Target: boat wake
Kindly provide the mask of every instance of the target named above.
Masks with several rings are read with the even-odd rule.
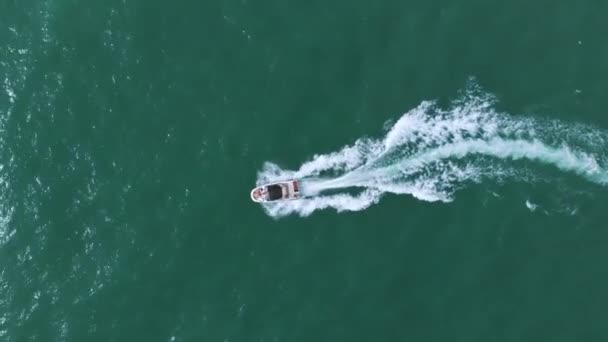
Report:
[[[515,117],[493,110],[495,99],[475,86],[470,86],[445,110],[435,102],[427,100],[408,112],[392,125],[381,139],[362,138],[336,152],[314,156],[297,170],[284,170],[274,163],[266,162],[258,174],[257,183],[261,184],[293,178],[301,179],[303,195],[310,197],[299,200],[267,204],[263,206],[269,215],[277,217],[293,214],[306,216],[319,209],[333,208],[339,211],[358,211],[378,202],[384,193],[407,194],[424,201],[452,201],[457,190],[487,179],[502,181],[509,179],[531,182],[540,178],[546,179],[543,169],[547,167],[576,175],[596,184],[608,186],[607,151],[608,133],[588,126],[543,119]]]

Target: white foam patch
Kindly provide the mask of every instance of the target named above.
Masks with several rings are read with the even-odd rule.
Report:
[[[333,208],[339,212],[363,210],[378,202],[384,193],[407,194],[424,201],[452,201],[456,191],[472,183],[478,183],[486,179],[503,180],[511,178],[531,182],[535,177],[521,162],[552,166],[557,169],[575,174],[601,185],[608,185],[605,150],[608,134],[603,131],[579,124],[566,124],[556,121],[515,117],[494,111],[494,97],[479,91],[474,85],[466,89],[463,95],[447,109],[440,108],[435,102],[425,101],[399,118],[381,139],[362,139],[335,152],[315,155],[297,170],[284,170],[274,163],[266,162],[258,175],[257,184],[296,178],[302,181],[304,199],[263,205],[273,218],[296,213],[305,217],[316,210]]]
[[[526,206],[531,212],[535,212],[539,206],[538,205],[533,203],[529,200],[526,200]]]
[[[8,78],[5,78],[4,83],[4,88],[9,98],[9,102],[12,104],[14,104],[16,97],[16,95],[13,87],[11,83]]]

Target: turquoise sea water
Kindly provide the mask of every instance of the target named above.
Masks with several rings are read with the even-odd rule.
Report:
[[[597,1],[517,1],[299,2],[110,0],[101,2],[30,0],[0,0],[0,341],[603,341],[608,339],[608,247],[608,96],[608,3]],[[258,182],[299,177],[309,198],[284,204],[261,206],[250,201],[248,192]]]

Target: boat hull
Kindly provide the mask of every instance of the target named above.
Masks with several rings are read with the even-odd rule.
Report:
[[[257,203],[276,202],[296,199],[301,197],[300,190],[300,185],[298,180],[288,180],[290,181],[277,182],[259,186],[251,190],[250,196],[252,201]]]

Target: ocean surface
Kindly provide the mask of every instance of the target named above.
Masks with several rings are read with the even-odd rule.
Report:
[[[462,0],[393,1],[109,0],[105,1],[45,0],[0,0],[0,341],[154,342],[219,341],[608,341],[608,2],[591,0],[537,1]],[[300,178],[306,199],[268,205],[253,204],[248,193],[257,183]]]

